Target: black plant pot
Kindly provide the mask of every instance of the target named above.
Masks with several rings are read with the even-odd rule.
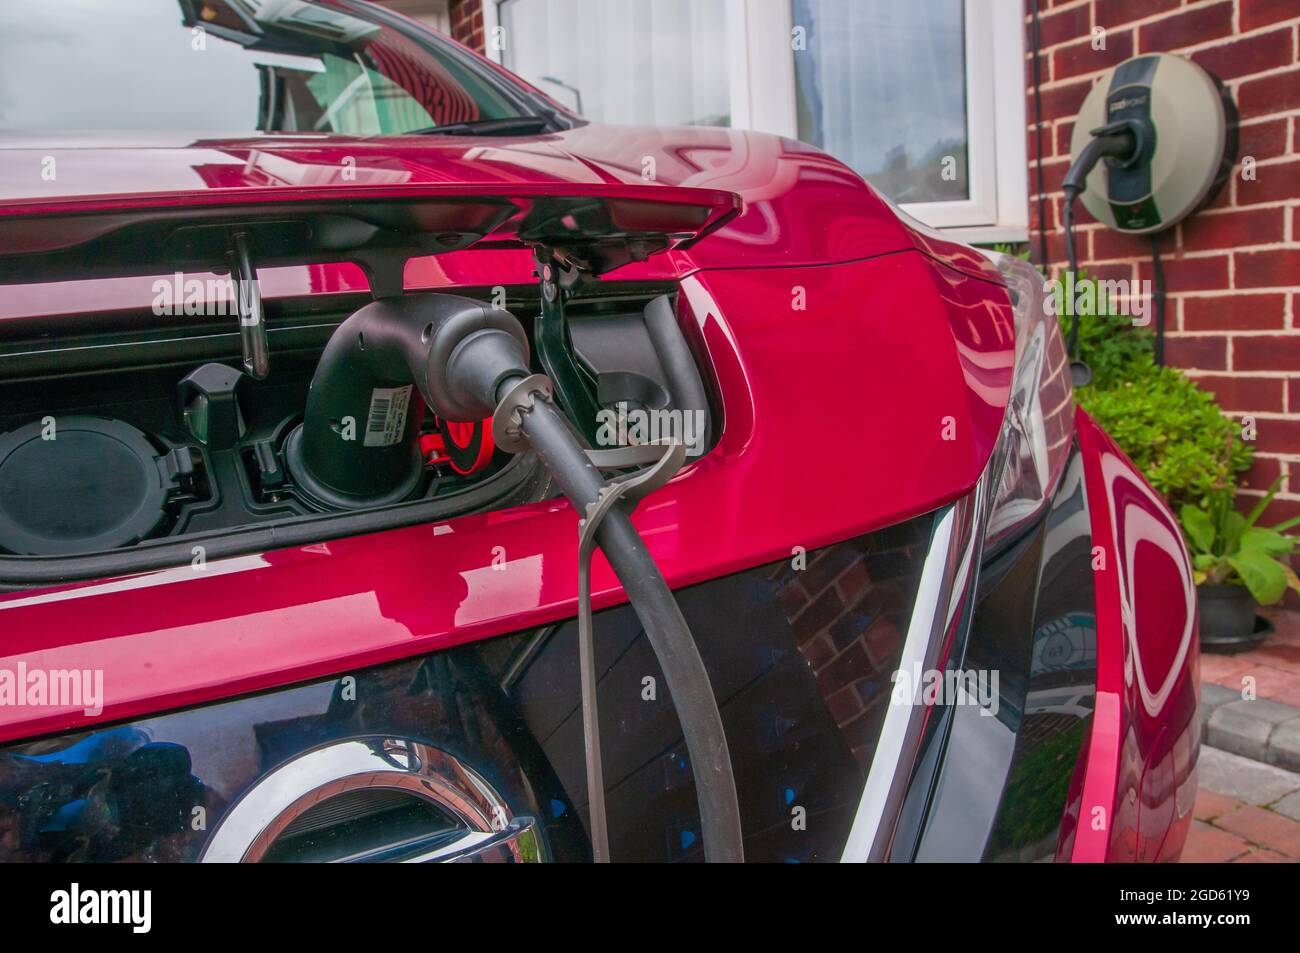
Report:
[[[1245,587],[1238,585],[1202,585],[1197,588],[1200,625],[1200,643],[1204,650],[1214,652],[1236,652],[1249,648],[1264,640],[1271,629],[1266,620],[1257,617],[1258,604]]]

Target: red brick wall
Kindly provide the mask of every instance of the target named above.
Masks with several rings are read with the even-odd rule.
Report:
[[[481,53],[485,51],[484,34],[484,24],[482,12],[482,0],[450,0],[449,8],[452,37],[458,42]]]
[[[1279,474],[1289,477],[1269,516],[1276,520],[1300,513],[1300,59],[1300,0],[1039,0],[1044,184],[1049,255],[1054,267],[1064,264],[1060,184],[1067,168],[1074,115],[1100,72],[1133,55],[1151,52],[1184,53],[1226,82],[1239,109],[1241,146],[1231,180],[1212,205],[1162,238],[1161,247],[1168,291],[1166,352],[1169,362],[1181,367],[1216,394],[1227,413],[1257,418],[1256,462],[1242,493],[1257,496]],[[1096,224],[1076,202],[1080,264],[1099,277],[1150,279],[1150,239],[1119,235]],[[1031,19],[1034,0],[1026,0],[1027,99],[1032,254],[1039,258]],[[1105,28],[1106,50],[1093,50],[1091,40],[1095,27]],[[1242,177],[1242,157],[1255,158],[1254,180]]]

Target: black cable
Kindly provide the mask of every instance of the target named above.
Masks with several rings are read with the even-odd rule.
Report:
[[[1163,267],[1160,255],[1160,237],[1158,233],[1152,235],[1151,239],[1154,285],[1153,299],[1156,309],[1154,355],[1156,366],[1164,366],[1164,343],[1166,320],[1166,313],[1165,309],[1166,293]]]
[[[1067,337],[1067,353],[1071,362],[1071,375],[1074,387],[1086,386],[1092,379],[1091,371],[1079,355],[1079,340],[1080,316],[1077,304],[1077,275],[1078,267],[1074,231],[1073,203],[1085,189],[1087,177],[1097,162],[1106,157],[1131,157],[1137,147],[1137,139],[1128,123],[1116,122],[1092,131],[1093,137],[1074,159],[1063,180],[1062,189],[1064,194],[1062,213],[1070,281],[1075,284],[1075,293],[1070,302],[1070,322]]]
[[[1033,85],[1035,116],[1037,193],[1039,218],[1038,232],[1040,251],[1040,264],[1045,270],[1049,267],[1046,231],[1046,202],[1043,167],[1043,141],[1042,128],[1043,124],[1041,86],[1041,50],[1039,23],[1039,0],[1034,0],[1032,10],[1031,40],[1033,47]]]
[[[1067,354],[1071,361],[1079,361],[1079,342],[1080,318],[1077,300],[1078,296],[1078,273],[1076,244],[1074,232],[1073,209],[1074,195],[1067,191],[1063,204],[1063,222],[1068,265],[1068,273],[1072,296],[1070,302],[1070,321],[1067,338]]]
[[[695,779],[706,859],[711,862],[742,862],[743,840],[734,774],[720,712],[703,662],[681,610],[626,511],[610,511],[595,533],[598,542],[623,586],[659,662],[678,714]],[[521,414],[521,428],[534,450],[580,513],[597,500],[605,481],[586,456],[562,416],[548,400],[537,400],[528,412]],[[513,382],[502,384],[501,394],[507,393]]]
[[[1073,205],[1078,191],[1066,185],[1062,213],[1068,265],[1068,280],[1070,287],[1070,321],[1066,340],[1067,353],[1070,363],[1071,385],[1076,388],[1084,387],[1091,383],[1093,376],[1090,368],[1080,355],[1079,339],[1081,319],[1079,307],[1080,290],[1078,280],[1077,254],[1074,231]]]

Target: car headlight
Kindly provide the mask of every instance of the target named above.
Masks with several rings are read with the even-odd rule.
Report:
[[[1002,429],[986,474],[991,502],[987,517],[984,547],[986,555],[1039,518],[1051,499],[1070,453],[1073,432],[1074,406],[1067,353],[1057,319],[1046,311],[1044,280],[1036,268],[1022,259],[989,251],[988,256],[1004,278],[1014,310],[1016,339],[1013,381]]]

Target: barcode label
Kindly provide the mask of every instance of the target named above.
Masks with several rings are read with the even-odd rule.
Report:
[[[404,387],[392,388],[376,388],[372,390],[363,443],[365,447],[388,447],[401,441],[406,422],[412,389],[409,385]]]

